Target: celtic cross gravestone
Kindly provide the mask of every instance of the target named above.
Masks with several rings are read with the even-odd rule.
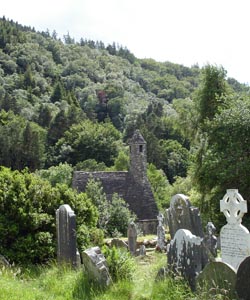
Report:
[[[237,189],[229,189],[223,198],[220,202],[220,211],[223,212],[227,220],[227,225],[223,226],[220,233],[221,247],[221,257],[222,261],[228,264],[236,270],[240,264],[246,257],[250,255],[250,235],[248,229],[241,224],[242,218],[247,211],[247,203],[239,193]]]

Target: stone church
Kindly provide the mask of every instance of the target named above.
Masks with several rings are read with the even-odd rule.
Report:
[[[111,199],[113,193],[117,193],[121,197],[129,204],[129,208],[136,214],[139,220],[157,219],[158,212],[149,181],[148,181],[146,168],[147,166],[146,143],[143,137],[137,129],[129,142],[130,150],[130,166],[129,171],[101,172],[93,172],[75,171],[73,175],[73,188],[77,189],[80,192],[84,192],[89,178],[91,176],[95,179],[99,179],[101,182],[108,199]]]

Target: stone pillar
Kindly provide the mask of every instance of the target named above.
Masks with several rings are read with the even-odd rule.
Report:
[[[56,218],[57,240],[57,257],[58,263],[68,263],[75,268],[77,265],[77,257],[76,234],[76,216],[73,211],[69,205],[65,204],[60,206],[56,213]]]
[[[128,232],[127,230],[128,236],[128,247],[131,254],[131,255],[135,256],[136,252],[137,242],[137,234],[136,227],[134,222],[131,222],[128,227]]]

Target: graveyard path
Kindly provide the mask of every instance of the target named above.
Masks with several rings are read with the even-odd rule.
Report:
[[[133,283],[132,298],[130,299],[151,299],[152,290],[155,280],[157,273],[161,267],[165,266],[166,264],[166,254],[152,252],[143,257],[136,257],[137,266],[136,270],[134,274]]]

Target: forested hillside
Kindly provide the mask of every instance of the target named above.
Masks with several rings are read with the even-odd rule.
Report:
[[[226,77],[226,72],[222,67],[209,65],[202,68],[196,65],[191,68],[169,62],[160,63],[152,59],[138,59],[128,49],[115,44],[107,45],[100,41],[93,41],[82,38],[78,43],[69,34],[65,35],[63,41],[57,38],[56,32],[37,32],[33,29],[2,18],[0,24],[0,165],[16,170],[21,170],[27,167],[31,172],[67,163],[73,168],[93,170],[110,168],[117,169],[126,169],[128,157],[126,143],[135,129],[139,129],[147,142],[149,169],[149,175],[159,207],[167,206],[166,198],[172,191],[188,193],[210,217],[216,219],[215,215],[218,211],[218,201],[227,188],[238,188],[245,198],[250,198],[248,167],[250,162],[249,148],[250,134],[249,112],[250,108],[249,87],[240,83],[235,79]]]

